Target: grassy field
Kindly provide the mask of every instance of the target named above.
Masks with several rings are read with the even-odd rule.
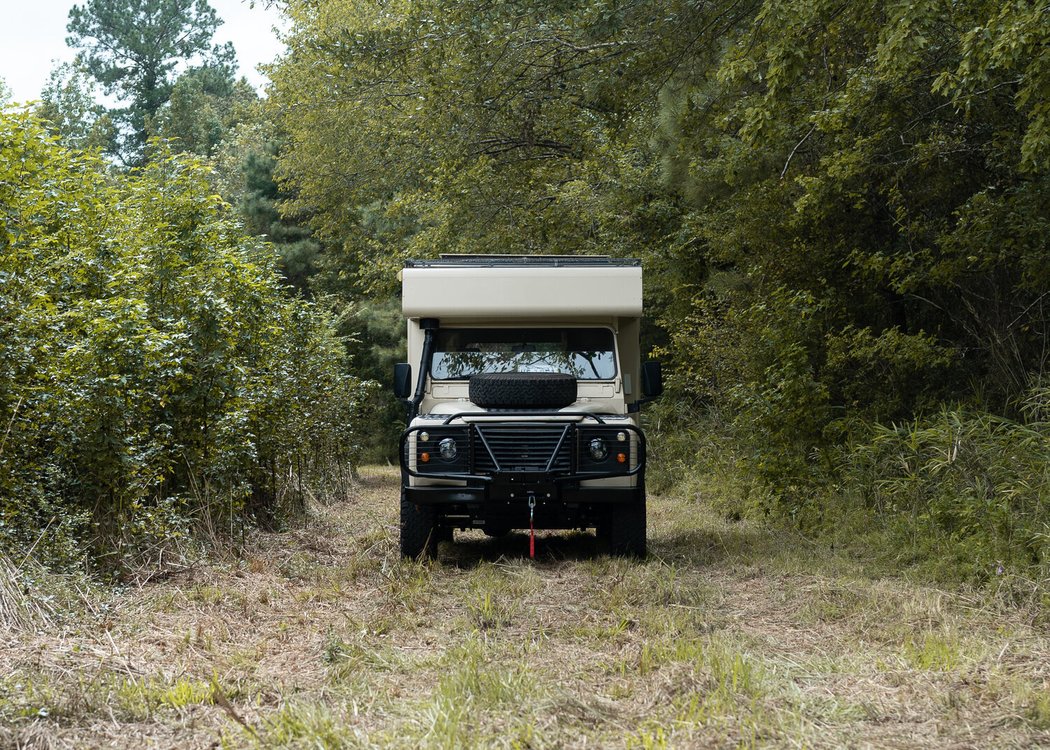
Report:
[[[121,590],[86,591],[73,612],[36,626],[0,630],[0,747],[533,748],[792,747],[1050,747],[1050,631],[1046,605],[984,592],[944,591],[866,573],[863,565],[783,531],[724,521],[705,508],[701,498],[668,495],[650,498],[650,558],[643,563],[600,557],[590,534],[542,535],[537,561],[529,561],[523,534],[495,541],[473,532],[442,548],[437,563],[402,563],[396,553],[397,474],[393,469],[365,469],[352,502],[321,508],[304,530],[253,537],[243,558],[199,566]]]

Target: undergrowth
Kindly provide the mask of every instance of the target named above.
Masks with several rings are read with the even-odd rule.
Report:
[[[1047,597],[1050,558],[1050,389],[1035,390],[1024,403],[1021,419],[1013,420],[971,408],[950,408],[900,424],[871,426],[843,445],[813,450],[804,473],[780,478],[775,489],[753,469],[747,447],[762,436],[742,433],[712,410],[684,413],[661,407],[651,416],[655,448],[648,484],[659,492],[672,487],[704,502],[730,520],[754,516],[789,523],[814,540],[853,552],[892,573],[914,573],[932,580],[995,586],[1023,596]]]

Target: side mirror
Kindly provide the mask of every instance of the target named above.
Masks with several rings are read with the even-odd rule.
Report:
[[[408,363],[398,363],[394,365],[393,384],[394,395],[399,399],[404,400],[408,400],[412,394],[412,366]]]
[[[641,374],[642,384],[642,394],[647,399],[654,399],[660,396],[663,391],[662,376],[662,367],[660,361],[648,361],[643,364]]]

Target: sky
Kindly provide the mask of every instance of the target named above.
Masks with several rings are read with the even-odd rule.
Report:
[[[69,10],[78,0],[4,0],[4,20],[0,28],[0,77],[11,91],[13,101],[20,102],[38,98],[55,61],[72,61],[74,53],[65,43]],[[275,9],[267,9],[262,2],[256,2],[253,9],[247,0],[209,0],[224,23],[217,29],[215,42],[233,41],[242,74],[260,90],[266,79],[254,69],[258,64],[272,61],[284,49],[272,29],[281,23],[280,13]]]

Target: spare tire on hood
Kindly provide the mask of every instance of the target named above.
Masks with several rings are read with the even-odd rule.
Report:
[[[574,375],[559,373],[536,372],[510,372],[506,373],[482,373],[471,376],[469,380],[469,397],[471,402],[481,407],[494,408],[537,408],[556,409],[571,405],[577,400],[577,381]]]

